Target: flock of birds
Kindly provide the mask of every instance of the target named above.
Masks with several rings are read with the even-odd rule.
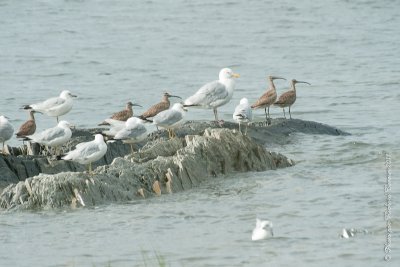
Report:
[[[104,156],[107,150],[103,135],[109,136],[113,140],[120,140],[131,145],[133,154],[133,144],[142,141],[147,135],[148,130],[145,124],[149,123],[167,130],[170,138],[176,137],[175,130],[183,122],[184,116],[189,107],[198,108],[213,109],[216,123],[223,124],[218,118],[217,108],[228,103],[232,98],[235,86],[235,79],[240,76],[228,68],[223,68],[219,73],[219,79],[208,83],[203,86],[194,94],[182,102],[170,105],[170,98],[183,98],[165,92],[160,102],[152,106],[140,116],[133,116],[132,106],[141,106],[128,101],[125,109],[114,114],[98,125],[106,125],[111,128],[100,134],[96,134],[93,141],[78,144],[75,149],[64,155],[62,159],[75,161],[81,164],[89,164],[89,173],[91,169],[91,163],[98,160]],[[45,146],[49,149],[55,148],[54,154],[58,154],[57,149],[69,141],[72,135],[71,129],[72,125],[68,122],[63,120],[59,121],[59,117],[69,112],[72,108],[74,95],[69,90],[63,90],[60,95],[35,104],[25,105],[21,108],[29,111],[30,119],[21,126],[16,134],[17,138],[22,138]],[[291,80],[291,89],[283,94],[278,98],[275,86],[273,81],[277,79],[285,79],[281,77],[269,76],[269,88],[251,107],[247,98],[241,99],[233,114],[233,119],[238,122],[240,131],[241,123],[246,123],[246,135],[248,123],[252,121],[252,109],[264,108],[266,119],[270,118],[269,111],[270,106],[274,105],[282,108],[286,119],[285,108],[289,106],[289,114],[291,119],[290,107],[296,102],[296,91],[295,84],[300,83],[309,83],[295,80]],[[14,133],[14,128],[6,116],[0,116],[0,141],[3,145],[2,153],[5,154],[5,142],[11,139]],[[57,125],[52,128],[36,133],[35,113],[42,113],[57,119]]]

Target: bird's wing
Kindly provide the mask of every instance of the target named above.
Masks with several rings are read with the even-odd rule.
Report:
[[[121,121],[125,121],[133,115],[132,113],[131,113],[127,110],[124,110],[117,112],[112,115],[111,118],[112,119],[118,120]]]
[[[274,103],[277,104],[282,104],[286,103],[290,100],[292,100],[295,96],[295,94],[293,90],[291,90],[286,92],[281,95],[280,95],[279,99]]]
[[[170,105],[166,102],[160,102],[152,106],[139,117],[144,118],[148,118],[156,116],[159,113],[163,111],[168,109]]]
[[[88,158],[94,154],[95,153],[100,151],[100,147],[93,141],[89,141],[91,142],[87,142],[81,143],[77,145],[76,146],[75,150],[70,151],[63,159],[70,160],[84,160]]]
[[[252,112],[249,106],[247,105],[238,105],[235,109],[233,116],[238,118],[243,119],[251,120],[252,118]]]
[[[41,111],[42,110],[47,110],[53,108],[62,104],[65,103],[66,100],[62,98],[58,97],[52,97],[54,98],[50,98],[42,102],[31,105],[33,108],[33,109]]]
[[[256,103],[251,106],[254,108],[256,108],[260,106],[267,105],[269,104],[270,106],[275,101],[277,96],[275,91],[274,90],[270,90],[266,92],[256,101]]]
[[[183,116],[181,112],[174,110],[170,109],[170,110],[165,111],[158,114],[153,118],[153,122],[160,126],[164,125],[169,126],[182,120]]]
[[[17,137],[22,136],[30,135],[34,133],[36,129],[36,124],[34,120],[28,120],[23,124],[21,125],[17,134],[16,133]]]
[[[62,128],[55,126],[57,127],[50,128],[39,133],[38,133],[28,137],[31,139],[37,142],[48,142],[53,140],[57,138],[63,137],[65,134],[65,130]]]
[[[212,103],[218,100],[226,98],[229,94],[226,88],[223,84],[218,81],[214,81],[206,84],[202,87],[193,95],[187,99],[185,101],[185,105],[189,105],[208,106]]]
[[[135,138],[140,136],[145,133],[146,133],[147,129],[141,124],[137,124],[139,125],[135,125],[135,127],[127,128],[125,128],[119,131],[114,137],[114,139],[119,139],[123,140],[124,139]]]

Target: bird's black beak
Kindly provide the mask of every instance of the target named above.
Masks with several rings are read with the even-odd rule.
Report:
[[[172,95],[168,95],[168,97],[173,97],[177,98],[182,99],[180,96]]]

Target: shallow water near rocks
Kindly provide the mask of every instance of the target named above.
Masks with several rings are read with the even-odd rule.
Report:
[[[67,89],[78,95],[72,111],[63,117],[78,127],[93,127],[130,100],[147,107],[160,99],[163,90],[186,98],[203,84],[216,78],[220,68],[228,66],[241,74],[232,101],[219,110],[221,118],[229,120],[236,104],[245,96],[253,103],[266,87],[265,77],[270,74],[307,81],[313,85],[297,85],[298,99],[292,110],[292,117],[326,123],[350,132],[352,136],[293,135],[288,143],[271,146],[267,149],[283,153],[298,163],[295,167],[258,173],[240,173],[212,179],[200,187],[180,193],[136,202],[69,211],[3,212],[0,216],[0,266],[143,266],[147,260],[149,266],[158,266],[155,253],[161,255],[170,266],[382,266],[387,232],[384,217],[386,198],[384,187],[386,182],[385,151],[391,160],[392,231],[391,266],[399,265],[399,186],[399,109],[400,62],[398,41],[399,7],[391,1],[332,1],[328,2],[296,1],[206,1],[192,3],[185,1],[144,2],[120,1],[43,1],[39,4],[21,1],[3,1],[0,5],[0,61],[0,113],[7,115],[16,128],[27,118],[27,114],[18,109],[21,105],[39,101]],[[274,227],[274,239],[252,243],[251,234],[256,217],[272,220]],[[211,119],[212,110],[189,110],[186,119]],[[368,233],[345,239],[338,238],[343,228],[366,229]],[[37,115],[39,130],[54,126],[55,119]],[[280,80],[275,83],[279,94],[287,89],[289,83]],[[282,117],[281,109],[271,108],[271,117]],[[255,111],[256,119],[263,120],[263,110]],[[139,114],[145,108],[139,108],[134,111]],[[11,144],[18,145],[18,141],[12,139]]]

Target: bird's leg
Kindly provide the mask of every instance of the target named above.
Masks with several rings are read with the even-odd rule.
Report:
[[[131,145],[131,151],[133,157],[134,151],[133,144],[131,142],[130,147]]]
[[[271,118],[270,115],[269,111],[270,107],[269,105],[268,108],[268,118]]]
[[[2,154],[5,154],[4,150],[5,144],[5,142],[2,142]]]
[[[289,109],[290,119],[292,119],[291,116],[291,114],[290,110],[291,106],[289,106]]]
[[[58,124],[59,120],[59,117],[58,116],[56,118]]]
[[[248,126],[248,122],[246,125],[245,135],[247,135]]]
[[[223,127],[224,122],[223,120],[219,120],[218,117],[217,108],[214,108],[213,110],[215,117],[215,122],[221,127]]]
[[[90,161],[88,168],[89,174],[93,173],[92,172],[92,164]]]
[[[266,122],[268,120],[267,109],[267,107],[265,107],[265,108]],[[269,113],[269,106],[268,108],[268,115]]]
[[[213,110],[215,118],[215,121],[218,122],[219,121],[218,118],[217,110],[215,107]]]
[[[283,108],[284,117],[286,120],[285,109],[285,108]]]
[[[239,124],[239,132],[241,132],[241,127],[240,120],[238,124]]]
[[[171,138],[175,138],[176,137],[176,133],[175,133],[174,129],[170,129],[171,133]]]

